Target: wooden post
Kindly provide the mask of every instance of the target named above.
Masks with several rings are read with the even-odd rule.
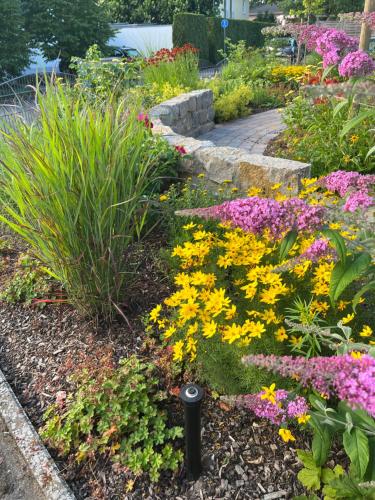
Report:
[[[362,23],[360,38],[359,48],[364,51],[366,51],[369,49],[369,45],[371,36],[371,29],[366,23]],[[375,0],[365,0],[364,11],[364,13],[368,13],[373,12],[375,11]]]

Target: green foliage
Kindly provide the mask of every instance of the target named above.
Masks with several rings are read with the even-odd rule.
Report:
[[[312,103],[310,99],[300,96],[285,110],[284,119],[288,127],[284,136],[288,148],[280,151],[280,155],[303,161],[309,161],[312,165],[312,174],[316,176],[325,175],[332,171],[340,169],[365,173],[371,173],[375,171],[375,155],[368,153],[373,145],[373,133],[372,129],[373,113],[368,110],[367,106],[356,105],[345,102],[338,108],[337,101],[328,99]]]
[[[358,279],[369,270],[371,263],[371,257],[368,253],[362,252],[346,258],[346,262],[339,261],[336,263],[331,275],[330,290],[330,296],[332,303],[336,302],[348,286],[354,281]]]
[[[54,87],[47,85],[46,96],[39,95],[40,118],[37,124],[16,128],[1,141],[1,154],[4,167],[1,178],[1,197],[4,205],[1,220],[21,235],[32,248],[36,256],[51,270],[51,274],[63,284],[70,300],[81,312],[93,314],[101,313],[109,317],[126,299],[125,288],[133,274],[127,265],[126,248],[136,239],[140,237],[147,220],[149,209],[147,194],[151,195],[161,183],[160,174],[167,165],[163,164],[167,147],[162,139],[155,139],[145,124],[137,119],[138,111],[137,103],[124,100],[113,106],[111,101],[95,104],[77,96],[73,99],[60,84]]]
[[[218,0],[120,0],[99,0],[106,9],[112,21],[118,22],[137,23],[172,24],[175,15],[189,12],[206,15],[216,15],[219,2]]]
[[[261,29],[271,24],[267,23],[263,23],[255,21],[239,20],[230,19],[228,27],[226,31],[226,36],[230,39],[232,43],[236,44],[240,41],[244,41],[247,47],[262,47],[264,44],[264,37],[261,32]],[[224,35],[223,30],[221,27],[221,19],[214,17],[207,18],[209,51],[209,60],[212,62],[217,62],[223,58],[220,51],[224,51]]]
[[[230,120],[241,117],[246,116],[250,113],[249,105],[252,98],[252,90],[244,83],[230,93],[224,94],[217,98],[214,103],[215,115],[215,119],[217,122],[221,122]]]
[[[241,361],[242,356],[250,354],[271,353],[278,355],[284,354],[285,350],[282,345],[270,337],[264,337],[255,344],[242,348],[234,345],[223,343],[220,338],[212,338],[198,346],[197,357],[195,364],[199,380],[206,383],[213,389],[217,391],[221,394],[229,395],[255,393],[261,390],[263,386],[269,385],[270,381],[270,375],[263,370],[250,366],[244,367]],[[287,388],[290,384],[276,375],[272,375],[272,381],[276,383],[279,388]]]
[[[94,99],[101,98],[106,98],[111,95],[114,96],[121,96],[129,88],[137,84],[140,79],[142,62],[136,60],[131,62],[123,61],[103,61],[99,60],[104,56],[95,44],[88,49],[84,58],[72,57],[70,67],[76,72],[77,76],[75,83],[75,87],[86,93]]]
[[[51,289],[52,282],[51,278],[35,259],[33,259],[26,255],[20,257],[19,261],[20,269],[15,273],[7,284],[4,290],[0,295],[0,299],[10,303],[22,302],[28,304],[30,304],[34,298],[43,298]]]
[[[56,0],[52,3],[48,0],[24,0],[25,9],[26,29],[30,34],[33,43],[41,48],[48,59],[61,57],[63,69],[67,67],[71,56],[83,57],[90,46],[96,44],[102,49],[106,44],[107,40],[112,36],[113,32],[109,25],[109,20],[103,7],[95,0]]]
[[[155,85],[159,88],[167,84],[167,85],[183,87],[190,89],[197,89],[199,82],[198,55],[189,50],[179,53],[173,61],[163,61],[156,64],[149,64],[144,67],[143,72],[144,85]]]
[[[200,14],[186,13],[175,14],[173,21],[173,43],[174,47],[182,47],[184,44],[189,43],[199,50],[199,58],[203,60],[207,60],[209,55],[208,50],[208,42],[207,21],[205,16]]]
[[[24,18],[22,15],[21,4],[21,0],[0,0],[0,80],[12,77],[17,76],[22,69],[28,64],[29,56],[28,37],[24,29]]]
[[[162,470],[175,471],[182,459],[182,452],[174,450],[171,442],[182,435],[182,429],[178,427],[168,428],[166,414],[159,409],[160,402],[166,397],[159,389],[154,365],[141,363],[134,355],[129,358],[120,360],[118,367],[114,366],[110,358],[102,358],[100,364],[92,364],[76,372],[71,379],[76,390],[68,396],[66,408],[56,403],[49,407],[44,417],[46,422],[41,432],[42,437],[52,446],[58,449],[61,454],[75,453],[77,462],[103,455],[128,468],[135,474],[149,473],[151,481],[157,481]]]

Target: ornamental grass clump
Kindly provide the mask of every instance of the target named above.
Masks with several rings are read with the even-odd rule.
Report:
[[[30,126],[26,124],[3,134],[0,147],[2,161],[0,181],[1,185],[2,210],[1,221],[7,224],[31,246],[36,257],[48,268],[51,275],[62,282],[72,303],[83,313],[102,314],[107,317],[120,308],[125,299],[125,288],[131,278],[131,271],[127,264],[126,249],[141,234],[148,215],[148,205],[145,193],[150,193],[159,175],[160,155],[152,153],[154,142],[150,129],[137,119],[137,106],[124,100],[114,106],[110,100],[100,104],[91,103],[79,96],[74,97],[61,85],[47,84],[46,94],[37,93],[40,115],[38,121]]]

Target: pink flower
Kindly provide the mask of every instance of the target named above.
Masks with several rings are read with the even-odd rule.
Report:
[[[151,129],[153,128],[153,124],[150,120],[148,115],[143,113],[139,113],[137,119],[138,121],[143,123],[144,124],[146,128],[150,128]]]
[[[369,195],[365,192],[358,191],[350,194],[345,203],[343,209],[344,211],[353,212],[359,208],[366,209],[374,205],[374,197]]]
[[[375,72],[375,63],[373,59],[365,52],[361,50],[357,50],[349,53],[344,57],[339,66],[339,74],[344,77],[358,77],[370,75]]]
[[[55,400],[56,404],[60,407],[58,408],[63,408],[65,405],[67,395],[66,391],[59,391],[56,393]]]
[[[183,147],[185,146],[177,145],[176,144],[175,149],[178,153],[180,153],[181,156],[188,154],[187,153],[186,149]]]

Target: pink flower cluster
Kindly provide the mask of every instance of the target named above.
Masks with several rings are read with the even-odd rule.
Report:
[[[340,21],[347,21],[362,22],[368,25],[370,28],[375,29],[375,12],[370,12],[365,13],[363,12],[348,12],[350,13],[345,13],[339,14]]]
[[[375,63],[373,59],[365,52],[361,50],[358,50],[353,52],[349,52],[342,60],[338,68],[340,76],[348,78],[353,76],[358,77],[364,76],[372,74],[375,70]]]
[[[250,394],[238,396],[236,400],[236,405],[249,411],[251,411],[258,417],[267,419],[274,424],[279,425],[285,422],[289,418],[297,418],[306,414],[309,410],[309,408],[305,398],[298,396],[291,400],[291,395],[288,391],[280,389],[275,391],[275,398],[276,404],[273,404],[270,400],[260,398],[264,393],[263,391],[257,394]]]
[[[268,229],[275,238],[279,238],[284,232],[292,229],[305,230],[311,232],[321,227],[323,223],[325,212],[325,208],[320,206],[310,206],[304,201],[298,198],[291,198],[281,202],[268,198],[255,197],[227,201],[220,205],[213,206],[206,208],[200,208],[189,210],[189,215],[197,216],[206,219],[216,219],[226,222],[230,222],[235,226],[252,233],[257,234],[261,234]]]
[[[318,36],[315,41],[315,51],[323,57],[323,63],[324,67],[338,64],[346,53],[346,52],[354,50],[358,48],[358,40],[355,38],[348,35],[344,32],[334,29],[328,29]]]
[[[304,253],[300,255],[299,259],[307,259],[315,262],[321,258],[328,255],[333,254],[333,249],[330,247],[329,242],[326,238],[321,238],[314,241],[311,245]]]
[[[369,355],[364,355],[360,358],[354,358],[349,354],[341,356],[305,358],[306,357],[251,355],[243,358],[244,364],[261,367],[285,377],[291,377],[297,380],[304,387],[310,387],[317,391],[330,397],[335,396],[346,402],[354,409],[359,408],[363,409],[375,418],[375,358]]]
[[[150,119],[148,115],[143,113],[139,113],[137,117],[137,120],[142,123],[143,123],[145,127],[151,129],[153,128],[153,124]]]
[[[358,191],[357,192],[351,193],[346,200],[344,205],[343,210],[349,212],[354,212],[358,209],[366,209],[375,205],[374,197],[366,193],[367,192]]]
[[[334,172],[333,172],[325,177],[320,181],[323,186],[330,191],[338,193],[342,198],[350,191],[357,191],[368,192],[371,186],[375,185],[375,175],[364,175],[357,172],[339,170]]]

